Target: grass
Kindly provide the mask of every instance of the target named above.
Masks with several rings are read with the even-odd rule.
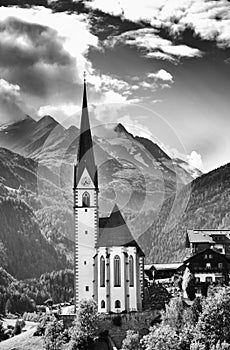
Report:
[[[42,337],[33,336],[34,330],[35,332],[35,327],[31,329],[22,333],[21,334],[4,341],[0,343],[0,350],[43,350],[43,341]]]

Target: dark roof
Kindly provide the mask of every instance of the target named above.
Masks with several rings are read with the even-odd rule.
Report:
[[[130,246],[134,246],[137,248],[141,255],[145,255],[141,249],[136,241],[132,235],[119,209],[116,203],[109,217],[107,218],[99,218],[99,236],[97,244],[97,247],[102,247],[123,246],[127,247]]]
[[[199,252],[198,253],[191,256],[185,260],[184,259],[183,265],[184,265],[192,260],[198,256],[200,256],[206,253],[212,252],[210,253],[215,254],[221,257],[222,259],[228,261],[226,262],[230,262],[230,261],[226,256],[226,255],[221,253],[214,248],[208,248],[206,249],[205,249]]]
[[[95,164],[92,137],[90,127],[88,111],[87,102],[87,98],[86,83],[84,79],[84,87],[83,96],[82,109],[81,122],[80,129],[79,144],[77,159],[77,166],[75,167],[74,182],[74,187],[76,187],[80,179],[85,168],[87,169],[92,180],[96,188],[98,189],[98,181],[97,168]]]

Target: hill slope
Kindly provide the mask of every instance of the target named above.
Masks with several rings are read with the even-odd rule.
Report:
[[[0,245],[1,257],[0,262],[2,266],[6,267],[7,271],[17,278],[26,278],[39,276],[44,272],[69,267],[72,259],[73,245],[58,228],[52,225],[52,217],[45,220],[43,212],[46,204],[47,207],[51,203],[53,207],[57,208],[62,205],[62,196],[56,182],[56,176],[48,169],[42,166],[42,174],[37,171],[38,165],[35,161],[25,158],[6,149],[0,149],[0,210],[1,214],[0,227]],[[66,218],[68,218],[68,205],[66,209]]]
[[[195,228],[222,229],[230,229],[230,163],[201,176],[193,181],[190,185],[185,186],[179,193],[177,198],[173,197],[166,200],[159,214],[152,222],[148,230],[140,237],[139,242],[144,248],[149,261],[158,262],[180,261],[187,253],[185,247],[186,230]]]

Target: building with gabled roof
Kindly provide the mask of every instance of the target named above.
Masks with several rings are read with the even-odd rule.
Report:
[[[98,180],[98,174],[94,156],[93,144],[88,113],[86,83],[84,78],[84,85],[82,109],[79,143],[77,158],[77,163],[74,167],[74,207],[75,229],[75,255],[74,259],[75,285],[75,307],[78,308],[81,299],[89,299],[94,298],[98,305],[98,312],[120,312],[139,311],[142,309],[144,262],[144,254],[134,238],[123,217],[116,203],[109,217],[103,218],[99,218],[98,194],[99,193]]]
[[[223,254],[230,258],[230,230],[204,229],[195,229],[193,230],[187,230],[186,244],[186,248],[190,248],[190,253],[193,255],[208,248],[213,248]]]

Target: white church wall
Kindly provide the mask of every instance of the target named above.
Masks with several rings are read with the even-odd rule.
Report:
[[[129,284],[128,295],[129,293],[129,311],[136,311],[137,309],[137,262],[136,251],[136,247],[128,247],[128,256],[132,256],[133,257],[134,265],[134,285],[132,288]],[[129,278],[130,280],[130,277]]]
[[[79,302],[82,299],[91,299],[94,294],[93,278],[94,279],[93,257],[95,254],[95,246],[98,233],[98,218],[97,197],[97,193],[95,189],[86,187],[82,188],[81,181],[80,179],[79,186],[75,191],[75,236],[76,247],[75,245],[76,255],[78,257],[75,262],[75,269],[78,276],[78,282],[76,282],[76,298]],[[90,197],[89,207],[82,207],[82,195],[87,191]],[[83,177],[87,175],[87,171],[85,170],[82,176]]]
[[[110,295],[111,311],[114,312],[120,312],[124,310],[125,310],[125,292],[124,283],[125,279],[124,272],[125,257],[123,251],[123,247],[114,247],[110,248],[110,278],[111,282],[110,289]],[[121,264],[121,285],[120,287],[114,286],[114,259],[117,254],[120,258]],[[115,303],[119,299],[121,306],[120,308],[115,308]]]

